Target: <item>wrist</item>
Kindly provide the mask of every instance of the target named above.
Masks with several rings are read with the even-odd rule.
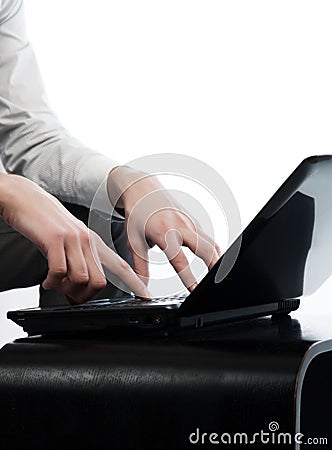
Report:
[[[122,165],[124,166],[118,166],[112,169],[108,176],[107,184],[108,194],[111,202],[115,207],[120,208],[125,208],[128,204],[128,197],[130,197],[130,194],[134,185],[138,184],[142,179],[149,177],[149,174],[144,172],[138,171],[128,166]]]
[[[5,209],[10,209],[16,204],[18,199],[23,202],[25,201],[27,194],[32,192],[35,190],[41,190],[38,185],[22,176],[14,174],[10,174],[0,173],[0,214],[2,215]]]

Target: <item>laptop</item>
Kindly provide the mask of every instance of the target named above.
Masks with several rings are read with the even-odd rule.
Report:
[[[312,293],[332,274],[332,155],[310,156],[300,164],[202,280],[188,296],[156,298],[148,302],[129,296],[124,298],[95,300],[82,305],[74,305],[27,309],[8,312],[7,317],[22,327],[30,335],[63,335],[68,333],[97,332],[108,333],[129,332],[168,334],[177,330],[197,328],[262,316],[288,314],[299,307],[301,297]],[[237,259],[225,278],[220,277],[224,262],[235,250],[239,251]]]

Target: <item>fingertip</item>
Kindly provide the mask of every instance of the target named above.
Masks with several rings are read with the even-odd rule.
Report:
[[[42,284],[42,288],[45,290],[51,290],[51,288],[48,283],[47,279],[45,280],[44,280]]]
[[[149,301],[153,298],[152,297],[148,289],[144,288],[142,292],[139,296],[140,299],[145,301]]]
[[[211,271],[214,266],[215,265],[217,261],[214,261],[210,263],[208,267],[208,270]]]
[[[151,300],[152,297],[151,294],[147,288],[145,288],[144,291],[144,296],[143,298],[147,300]]]
[[[220,259],[218,255],[215,255],[212,259],[209,265],[208,264],[208,268],[210,271],[213,267],[219,260]]]
[[[148,302],[152,300],[150,297],[147,297],[139,296],[140,300],[145,301],[143,302]]]
[[[193,283],[193,284],[188,287],[189,292],[191,292],[197,287],[198,283],[196,282]]]

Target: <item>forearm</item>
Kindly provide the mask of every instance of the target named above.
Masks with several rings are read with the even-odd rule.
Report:
[[[7,183],[8,177],[10,175],[8,175],[4,173],[0,173],[0,214],[2,217],[4,207],[8,201]]]

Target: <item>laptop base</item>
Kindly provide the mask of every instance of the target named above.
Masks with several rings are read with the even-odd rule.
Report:
[[[173,334],[179,330],[201,328],[213,325],[234,322],[257,317],[285,315],[297,309],[300,304],[299,298],[278,302],[210,313],[186,317],[180,317],[177,310],[182,303],[151,307],[148,302],[139,307],[131,307],[122,308],[115,305],[105,307],[102,303],[99,307],[95,302],[91,307],[87,304],[79,307],[65,307],[40,309],[36,308],[8,312],[7,317],[23,328],[30,336],[37,335],[50,335],[54,336],[92,334],[99,333],[111,335],[115,334],[128,335],[133,334],[149,336],[165,336]]]

